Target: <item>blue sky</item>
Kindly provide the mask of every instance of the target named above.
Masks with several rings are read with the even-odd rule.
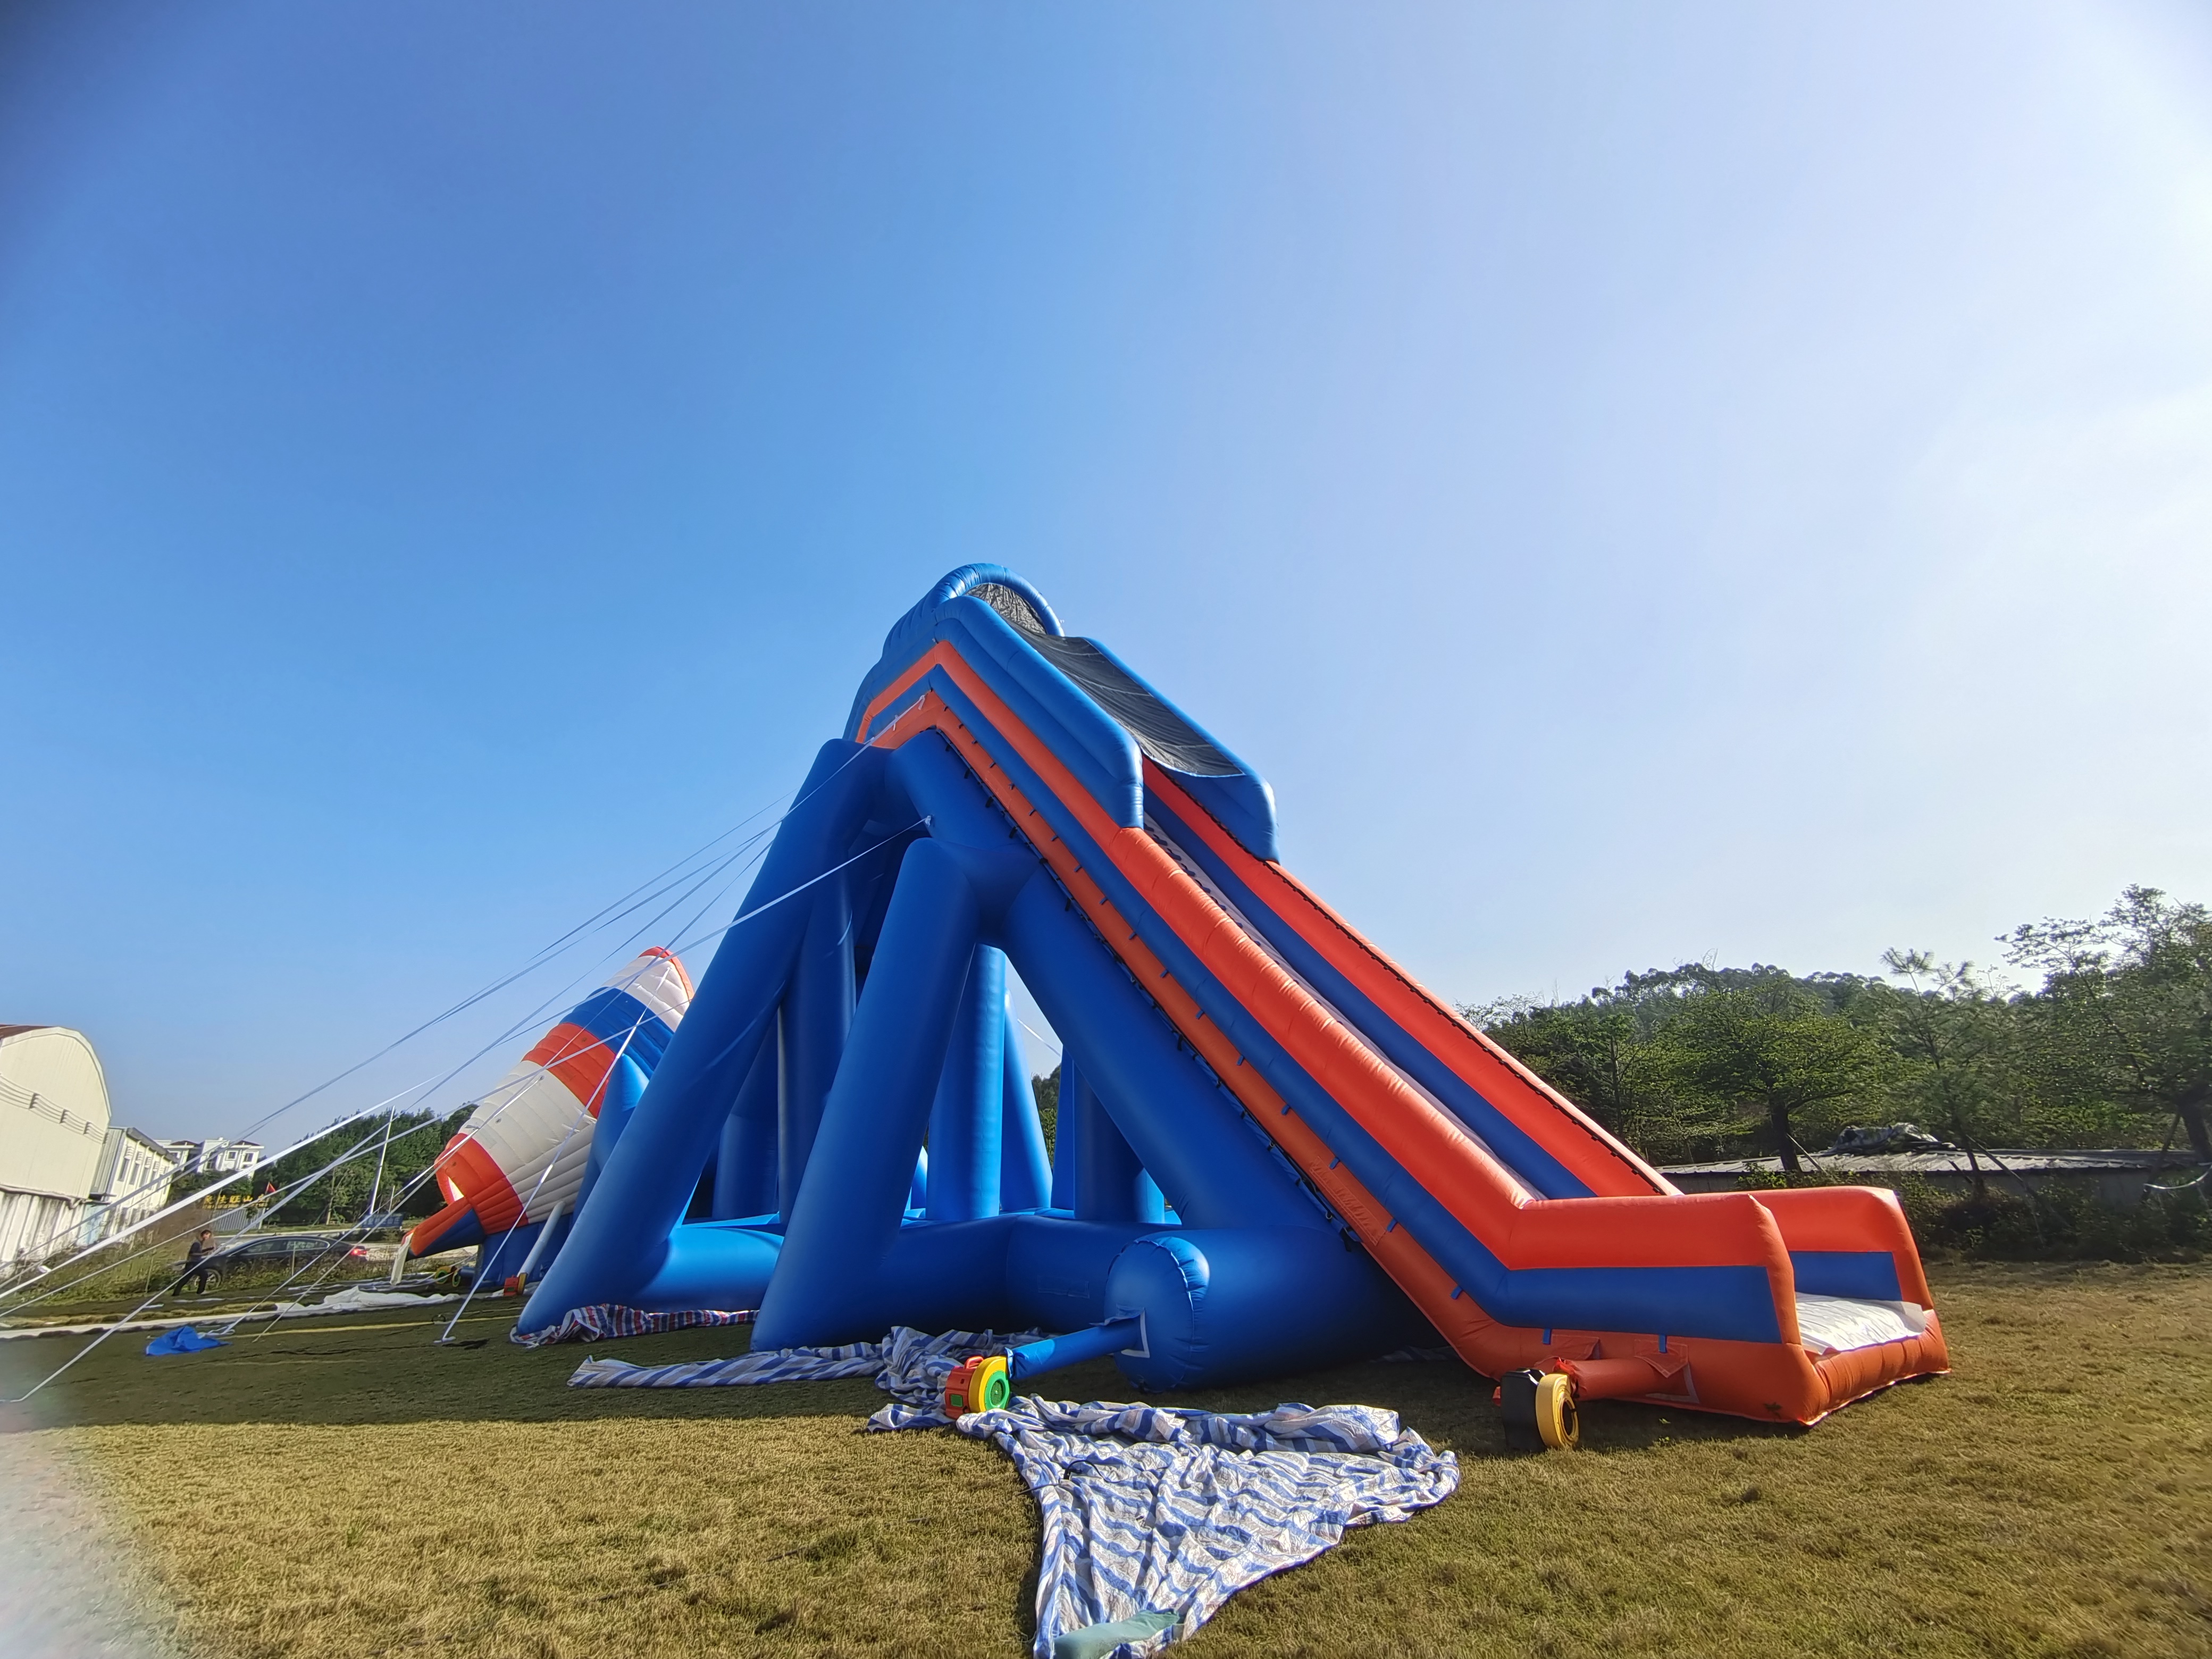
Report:
[[[51,8],[0,23],[0,686],[7,741],[0,845],[0,1018],[78,1024],[104,1054],[119,1116],[167,1133],[234,1131],[453,1002],[794,783],[898,614],[945,568],[978,557],[1014,565],[1272,778],[1291,866],[1429,983],[1457,1000],[1561,993],[1692,957],[1869,970],[1891,944],[1988,960],[2012,923],[2100,908],[2130,880],[2212,897],[2204,647],[2212,588],[2212,30],[2179,5],[1735,8],[1269,4]],[[465,1057],[556,984],[541,975],[323,1094],[268,1133],[313,1123]]]

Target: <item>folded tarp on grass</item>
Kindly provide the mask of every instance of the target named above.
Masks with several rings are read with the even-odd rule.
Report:
[[[1436,1452],[1392,1412],[1368,1407],[1284,1405],[1260,1414],[1179,1412],[1139,1405],[1055,1403],[1024,1396],[1000,1410],[963,1416],[953,1425],[961,1434],[993,1442],[1006,1452],[1038,1502],[1043,1521],[1034,1655],[1040,1659],[1138,1659],[1197,1629],[1238,1589],[1327,1552],[1351,1526],[1402,1520],[1455,1492],[1460,1474],[1454,1454]],[[747,1354],[731,1359],[647,1367],[587,1358],[569,1380],[579,1387],[708,1387],[871,1376],[895,1398],[868,1420],[872,1431],[941,1425],[944,1379],[963,1357],[1033,1340],[1036,1334],[949,1333],[935,1336],[898,1327],[881,1342]]]
[[[569,1341],[607,1340],[664,1333],[681,1329],[750,1324],[756,1317],[756,1310],[732,1311],[699,1310],[670,1312],[650,1312],[619,1304],[600,1304],[568,1310],[556,1325],[534,1332],[511,1331],[510,1341],[530,1348]]]
[[[871,1430],[941,1425],[949,1421],[939,1408],[945,1378],[963,1357],[1039,1340],[1037,1333],[949,1332],[937,1336],[900,1326],[878,1342],[750,1352],[728,1359],[641,1366],[618,1360],[586,1358],[568,1380],[571,1387],[678,1388],[732,1386],[871,1376],[895,1400],[869,1420]]]
[[[204,1351],[228,1345],[222,1340],[200,1334],[193,1326],[185,1325],[165,1332],[149,1341],[144,1352],[150,1357],[162,1357]]]

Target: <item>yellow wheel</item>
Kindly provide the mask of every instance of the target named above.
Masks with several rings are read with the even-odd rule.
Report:
[[[1007,1359],[1004,1355],[993,1355],[978,1361],[969,1382],[967,1394],[970,1411],[988,1411],[1006,1407],[1012,1397],[1011,1376]]]
[[[1546,1446],[1559,1449],[1573,1449],[1579,1443],[1579,1421],[1571,1378],[1561,1371],[1542,1376],[1535,1390],[1535,1412],[1538,1433]]]

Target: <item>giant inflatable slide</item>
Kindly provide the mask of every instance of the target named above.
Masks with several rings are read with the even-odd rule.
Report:
[[[1893,1194],[1859,1188],[1686,1195],[1412,980],[1282,867],[1268,784],[1100,644],[1066,634],[1042,595],[1009,570],[975,565],[950,574],[893,628],[840,737],[822,747],[742,906],[615,1136],[602,1121],[590,1186],[520,1321],[528,1333],[586,1305],[758,1310],[755,1350],[874,1340],[891,1327],[1063,1332],[1013,1356],[1014,1373],[1109,1352],[1140,1389],[1187,1388],[1340,1363],[1439,1337],[1483,1376],[1553,1382],[1584,1399],[1615,1396],[1805,1424],[1900,1378],[1945,1370],[1945,1347],[1912,1237]],[[1066,1042],[1052,1156],[1011,1033],[1009,962]]]

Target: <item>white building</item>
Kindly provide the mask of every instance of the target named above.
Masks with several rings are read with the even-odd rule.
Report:
[[[240,1170],[250,1172],[258,1168],[264,1150],[258,1141],[212,1139],[204,1140],[173,1139],[154,1143],[170,1153],[179,1170],[189,1170],[197,1175],[218,1176]]]
[[[107,1131],[88,1195],[89,1206],[79,1240],[89,1244],[131,1226],[165,1206],[179,1160],[168,1146],[135,1128],[112,1126]]]
[[[50,1025],[0,1025],[0,1262],[46,1255],[70,1242],[78,1231],[109,1130],[110,1105],[102,1068],[88,1038],[74,1030]]]

